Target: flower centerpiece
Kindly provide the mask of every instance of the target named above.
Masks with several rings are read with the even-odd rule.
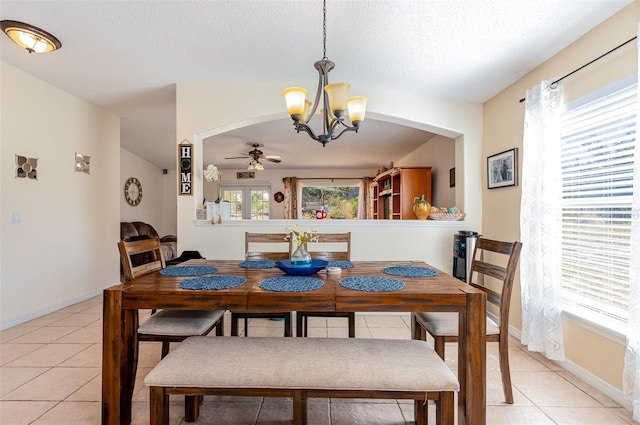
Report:
[[[317,242],[319,237],[315,234],[316,230],[304,231],[300,230],[299,224],[294,226],[295,227],[286,228],[285,231],[288,235],[284,239],[295,242],[297,247],[291,257],[291,263],[293,267],[311,267],[311,256],[306,250],[306,244],[309,242]]]
[[[220,204],[221,198],[221,176],[222,172],[213,164],[209,164],[203,173],[206,180],[210,182],[217,181],[218,183],[218,196],[215,202]]]

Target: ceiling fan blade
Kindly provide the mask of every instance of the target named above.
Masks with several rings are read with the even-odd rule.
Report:
[[[238,156],[236,157],[227,157],[223,159],[243,159],[252,158],[249,156]]]
[[[263,159],[267,161],[273,162],[276,163],[280,163],[281,161],[281,159],[265,157]]]
[[[266,155],[262,157],[265,157],[263,158],[272,159],[281,159],[283,158],[279,155]]]

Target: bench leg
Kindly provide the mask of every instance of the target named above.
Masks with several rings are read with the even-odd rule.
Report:
[[[189,395],[185,397],[185,422],[193,422],[197,421],[199,414],[199,408],[203,397],[201,396]]]
[[[169,396],[165,392],[163,387],[150,387],[150,425],[169,425]]]
[[[414,400],[414,420],[416,425],[428,425],[428,400]]]
[[[307,396],[306,392],[299,390],[295,390],[293,394],[293,425],[307,425]]]
[[[439,425],[454,425],[454,392],[450,391],[439,392],[439,400],[436,401],[436,423]]]

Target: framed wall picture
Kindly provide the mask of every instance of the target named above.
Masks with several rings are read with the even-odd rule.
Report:
[[[455,186],[455,167],[449,170],[449,182],[450,188],[456,187]]]
[[[509,150],[487,157],[487,172],[488,188],[491,189],[510,186],[516,186],[518,181],[517,170],[517,147]]]

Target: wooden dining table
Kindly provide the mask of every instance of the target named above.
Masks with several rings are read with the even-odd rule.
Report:
[[[265,279],[285,275],[277,268],[246,268],[238,266],[241,261],[193,260],[180,265],[209,265],[218,268],[216,275],[232,275],[246,278],[246,283],[232,288],[216,290],[196,290],[182,289],[178,286],[185,277],[166,276],[158,272],[153,272],[126,283],[105,289],[103,300],[102,418],[102,425],[130,424],[133,393],[138,353],[137,335],[138,309],[223,309],[235,311],[292,311],[303,310],[309,312],[401,312],[446,311],[459,313],[458,377],[461,389],[458,398],[458,424],[481,425],[486,424],[486,353],[484,336],[486,327],[486,299],[484,293],[439,270],[437,275],[428,277],[402,277],[385,274],[382,269],[392,266],[407,265],[431,267],[421,262],[377,261],[355,261],[352,268],[343,268],[340,274],[319,273],[311,276],[323,280],[323,286],[315,290],[303,292],[280,292],[261,289],[258,284]],[[348,289],[340,284],[340,280],[351,276],[380,276],[404,281],[404,287],[393,291],[379,292]]]

